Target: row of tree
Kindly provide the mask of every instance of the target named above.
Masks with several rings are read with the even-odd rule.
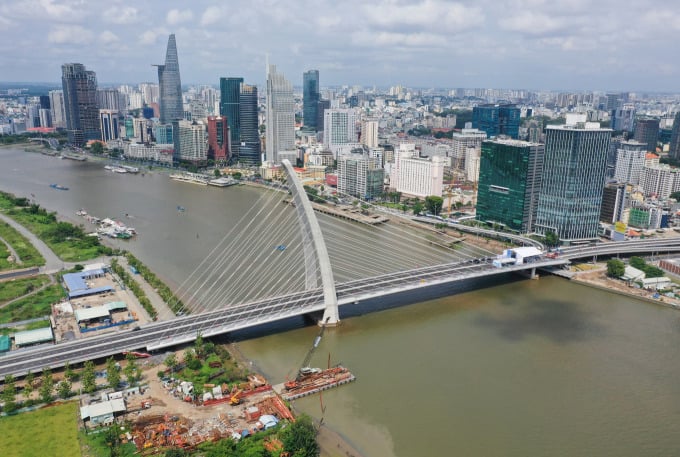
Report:
[[[15,378],[11,375],[6,376],[4,382],[4,388],[0,396],[3,403],[3,412],[12,413],[22,406],[27,406],[36,402],[49,403],[55,399],[54,394],[63,399],[71,398],[74,394],[73,389],[73,383],[80,381],[81,391],[91,394],[97,390],[95,366],[92,361],[87,361],[80,372],[74,370],[67,362],[64,368],[64,375],[62,381],[56,382],[50,369],[45,368],[38,378],[32,371],[26,375],[21,393],[24,398],[24,402],[17,402],[18,391]],[[112,356],[106,362],[107,381],[106,385],[113,389],[118,389],[123,375],[130,385],[135,385],[141,380],[142,374],[133,354],[128,354],[126,358],[127,362],[123,370]],[[37,402],[32,398],[37,389],[38,395]]]

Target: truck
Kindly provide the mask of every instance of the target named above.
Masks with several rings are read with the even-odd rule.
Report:
[[[500,257],[493,260],[493,266],[497,268],[501,268],[506,266],[515,265],[516,263],[516,259],[511,257]]]

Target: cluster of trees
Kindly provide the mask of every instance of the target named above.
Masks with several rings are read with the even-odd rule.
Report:
[[[629,265],[644,272],[647,278],[655,278],[664,276],[663,270],[653,265],[647,264],[643,258],[635,256],[630,258]],[[607,275],[611,277],[618,278],[622,277],[625,273],[625,263],[618,259],[610,259],[607,263]]]
[[[306,186],[303,186],[306,193],[310,201],[320,203],[325,203],[326,201],[324,198],[319,196],[319,191],[315,188],[310,186],[304,185]]]
[[[135,268],[148,284],[152,286],[162,298],[175,313],[188,311],[184,304],[172,291],[169,287],[156,276],[154,272],[147,267],[133,255],[126,251],[125,256],[129,264]]]
[[[110,265],[112,270],[134,294],[137,298],[139,302],[153,320],[156,320],[158,313],[153,306],[151,302],[141,287],[118,263],[116,259],[112,259]]]

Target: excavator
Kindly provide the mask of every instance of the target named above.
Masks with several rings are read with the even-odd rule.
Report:
[[[230,405],[235,406],[240,404],[241,402],[241,395],[244,391],[241,389],[237,389],[236,391],[230,394],[230,399],[229,401]]]
[[[296,388],[299,384],[299,382],[310,375],[322,371],[317,368],[308,367],[313,354],[320,343],[323,335],[325,331],[326,325],[330,317],[329,317],[321,324],[321,328],[306,356],[299,370],[295,379],[284,383],[284,387],[288,390]]]

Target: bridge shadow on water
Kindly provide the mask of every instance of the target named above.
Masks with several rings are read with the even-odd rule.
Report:
[[[370,313],[383,311],[410,305],[485,288],[515,283],[527,279],[511,273],[485,278],[478,278],[452,283],[431,286],[370,299],[364,300],[357,303],[344,305],[339,308],[341,320],[357,317]],[[233,332],[223,336],[212,338],[228,341],[239,341],[258,338],[270,335],[315,325],[322,319],[322,313],[315,313],[302,316],[293,317]]]

